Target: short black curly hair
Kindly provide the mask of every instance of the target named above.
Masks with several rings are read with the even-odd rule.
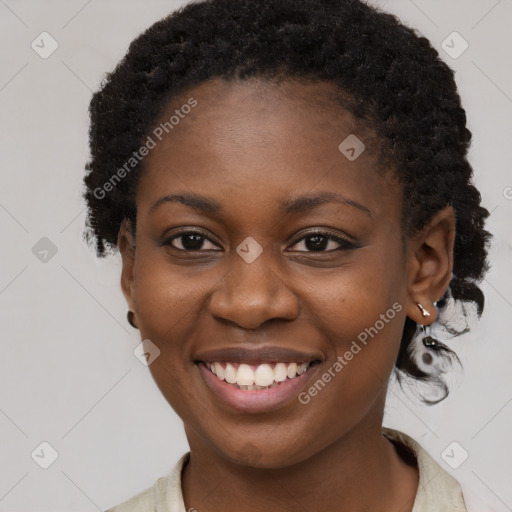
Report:
[[[120,223],[127,217],[135,227],[136,209],[134,194],[142,169],[142,162],[107,192],[97,193],[142,145],[171,99],[190,88],[212,78],[236,79],[285,77],[306,82],[312,80],[334,83],[350,112],[376,135],[381,145],[381,152],[404,187],[403,229],[409,236],[419,231],[442,208],[451,204],[456,214],[453,278],[445,295],[438,303],[441,318],[448,299],[476,304],[479,317],[483,311],[484,297],[477,284],[488,270],[487,251],[491,235],[483,227],[489,213],[481,204],[481,196],[472,183],[472,169],[466,157],[471,138],[452,72],[426,38],[402,24],[398,18],[358,0],[202,0],[189,3],[153,25],[132,42],[126,55],[102,83],[100,90],[93,95],[89,109],[91,121],[89,137],[91,156],[86,168],[84,197],[88,207],[86,239],[95,242],[98,257],[115,250]],[[441,381],[420,368],[408,349],[418,326],[407,317],[396,367],[402,373],[423,381]]]

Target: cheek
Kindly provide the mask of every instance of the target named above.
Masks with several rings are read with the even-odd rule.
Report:
[[[166,345],[173,345],[173,340],[179,341],[185,339],[189,326],[194,324],[201,309],[205,294],[212,284],[207,278],[207,273],[183,267],[182,269],[169,264],[162,249],[146,249],[140,246],[135,265],[135,299],[141,334],[151,339],[166,340]]]
[[[329,332],[332,337],[344,340],[354,339],[368,327],[373,326],[391,308],[387,320],[397,317],[398,309],[402,309],[405,295],[405,272],[400,254],[395,248],[383,246],[369,246],[356,251],[353,258],[342,267],[327,274],[318,273],[314,279],[308,279],[307,292],[303,296],[308,305],[306,309],[311,311],[311,322],[317,320],[321,323],[320,330]],[[396,338],[397,330],[391,322],[387,322],[382,334],[391,339]],[[394,303],[398,303],[401,307],[392,308]],[[398,324],[398,334],[402,331]],[[382,321],[377,326],[382,327]]]
[[[370,396],[377,387],[385,386],[398,354],[405,316],[404,298],[405,282],[401,256],[395,245],[386,250],[386,245],[378,250],[371,247],[358,250],[358,254],[350,264],[336,272],[315,281],[315,287],[310,286],[307,297],[310,319],[329,341],[330,349],[329,355],[331,372],[337,376],[331,380],[339,382],[340,386],[328,386],[337,389],[332,396],[333,401],[359,399],[366,394]],[[329,374],[324,379],[329,380]],[[337,360],[337,366],[333,367]]]
[[[331,285],[325,295],[317,295],[315,322],[322,322],[316,325],[330,345],[328,358],[309,388],[305,389],[300,398],[307,414],[317,422],[326,426],[325,435],[333,439],[343,431],[360,422],[386,393],[388,381],[398,354],[405,313],[405,309],[389,285],[384,284],[379,270],[371,280],[369,275],[359,277],[355,275],[337,281],[337,286]]]
[[[169,404],[184,421],[192,421],[191,415],[196,398],[188,389],[191,367],[191,342],[196,331],[199,316],[203,307],[204,295],[211,284],[204,277],[204,272],[195,279],[189,275],[190,270],[172,268],[166,260],[164,251],[145,247],[141,244],[138,248],[135,270],[135,297],[138,325],[142,339],[149,339],[159,348],[160,354],[149,366],[149,370],[156,384]]]

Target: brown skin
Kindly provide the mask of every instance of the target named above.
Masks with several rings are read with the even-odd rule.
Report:
[[[417,489],[418,469],[405,463],[381,432],[387,384],[395,362],[406,316],[419,323],[433,323],[437,315],[433,302],[441,298],[451,279],[455,225],[454,211],[449,207],[439,213],[417,237],[404,239],[401,226],[402,190],[390,173],[377,173],[369,134],[366,151],[352,163],[341,154],[337,146],[352,132],[363,138],[351,115],[329,99],[334,89],[327,83],[303,84],[289,81],[273,86],[260,81],[232,82],[214,80],[199,85],[173,101],[163,119],[193,96],[199,104],[147,157],[136,197],[138,215],[135,240],[126,221],[121,227],[118,242],[123,261],[121,285],[143,339],[151,339],[162,352],[149,368],[160,390],[183,421],[192,456],[182,474],[184,504],[201,512],[227,511],[344,510],[411,511]],[[305,386],[309,388],[350,346],[360,332],[373,324],[397,301],[403,308],[306,406],[294,399],[284,406],[267,413],[237,413],[210,391],[192,360],[199,351],[234,346],[254,347],[274,345],[322,354],[322,362]],[[276,210],[279,200],[324,191],[335,192],[365,206],[371,213],[347,204],[329,203],[305,212],[284,217]],[[207,215],[177,202],[166,202],[151,213],[151,206],[166,194],[191,192],[212,198],[222,205],[224,213]],[[326,228],[338,236],[356,239],[357,248],[344,247],[330,238],[320,253],[306,247],[306,235],[316,228]],[[188,229],[201,229],[210,240],[204,239],[201,255],[183,249],[183,237],[163,246],[158,243]],[[264,248],[262,254],[250,265],[235,252],[238,245],[250,235]],[[424,320],[416,303],[421,303],[432,315]]]

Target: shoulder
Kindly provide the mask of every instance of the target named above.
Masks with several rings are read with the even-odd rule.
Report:
[[[426,512],[449,509],[452,512],[467,512],[465,505],[461,488],[458,482],[438,464],[420,444],[409,436],[399,431],[383,427],[383,435],[389,439],[406,447],[414,456],[417,462],[419,473],[419,478],[418,489],[412,512]]]
[[[155,508],[154,495],[153,491],[153,487],[149,487],[149,488],[127,500],[105,511],[106,512],[154,512]]]
[[[183,506],[183,500],[181,488],[181,472],[188,459],[190,452],[186,452],[176,463],[168,475],[160,478],[150,487],[127,500],[105,511],[106,512],[168,512],[181,511]]]

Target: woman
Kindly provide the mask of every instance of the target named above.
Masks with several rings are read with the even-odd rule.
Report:
[[[91,100],[90,160],[86,177],[89,235],[101,257],[118,248],[123,262],[121,285],[128,304],[130,323],[140,330],[149,369],[163,395],[183,421],[190,448],[165,478],[109,511],[339,510],[426,511],[466,511],[460,487],[411,437],[382,425],[388,379],[393,371],[431,384],[432,394],[423,400],[435,404],[449,393],[442,376],[456,355],[429,330],[448,321],[449,305],[471,303],[481,315],[484,298],[477,285],[485,273],[489,233],[483,228],[488,212],[481,205],[466,156],[471,137],[451,71],[427,41],[393,17],[356,0],[213,0],[191,3],[158,22],[132,42],[127,54]]]

